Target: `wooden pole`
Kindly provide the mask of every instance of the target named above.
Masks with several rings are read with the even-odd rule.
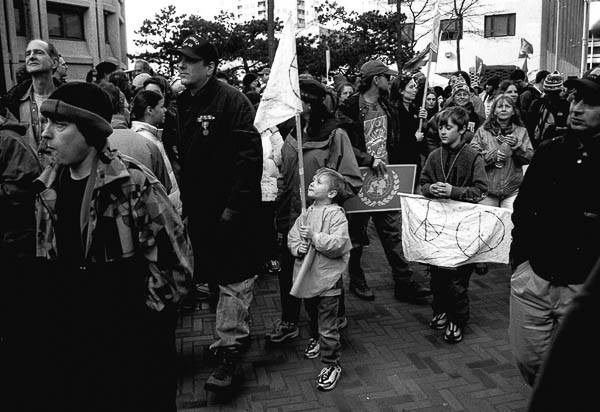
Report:
[[[269,62],[269,66],[272,66],[275,52],[274,21],[274,0],[268,0],[267,5],[267,36],[268,46]]]
[[[433,52],[430,47],[429,53],[429,57],[427,65],[427,72],[426,77],[423,94],[421,109],[424,109],[426,104],[427,92],[429,82],[429,78],[431,70],[431,65]],[[419,117],[419,126],[418,131],[421,131],[423,126],[423,119]]]
[[[556,10],[556,17],[555,38],[555,55],[554,68],[557,72],[558,70],[559,58],[558,59],[559,47],[559,38],[560,16],[560,0],[556,0],[557,5]]]
[[[304,174],[303,152],[302,133],[302,129],[301,125],[300,114],[295,114],[296,128],[296,134],[297,144],[298,158],[299,180],[299,185],[301,204],[301,210],[303,214],[306,210],[306,192]]]

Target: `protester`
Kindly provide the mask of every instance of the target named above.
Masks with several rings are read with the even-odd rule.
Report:
[[[59,54],[58,63],[56,69],[53,74],[53,77],[59,81],[62,84],[66,83],[66,79],[68,74],[68,66],[65,60],[62,55]]]
[[[519,111],[520,114],[518,86],[513,82],[509,80],[505,80],[500,83],[499,87],[500,93],[509,96]]]
[[[53,44],[39,39],[29,41],[25,54],[25,68],[31,79],[19,84],[7,93],[6,101],[7,108],[18,121],[28,124],[26,139],[31,148],[37,153],[41,140],[41,134],[46,123],[46,119],[41,115],[39,109],[41,105],[55,89],[62,84],[51,75],[58,65],[59,55]]]
[[[262,90],[260,91],[262,92],[268,81],[270,76],[270,69],[269,67],[265,67],[258,72],[258,74],[260,77],[260,82],[263,86]]]
[[[96,78],[94,82],[98,84],[102,82],[109,82],[109,76],[114,72],[118,70],[119,66],[119,62],[114,58],[109,58],[96,65],[95,68]]]
[[[486,120],[490,113],[491,107],[494,100],[498,94],[499,90],[500,78],[496,76],[491,76],[486,82],[484,91],[480,94],[480,98],[484,104],[485,114]]]
[[[98,85],[108,96],[111,102],[113,109],[111,121],[111,127],[114,129],[129,129],[129,119],[124,116],[122,107],[121,94],[118,88],[113,84],[109,82],[103,82],[98,84]]]
[[[182,82],[187,89],[177,97],[178,150],[181,167],[181,196],[183,203],[183,213],[187,217],[194,250],[196,277],[195,284],[207,283],[218,288],[215,326],[218,339],[209,347],[215,354],[219,364],[205,384],[207,390],[225,389],[231,386],[241,347],[249,338],[249,308],[253,297],[254,279],[261,263],[257,249],[255,218],[261,199],[260,183],[262,168],[262,159],[260,135],[253,126],[255,111],[245,96],[235,88],[217,80],[215,76],[219,60],[218,53],[214,45],[195,35],[185,38],[181,47],[172,51],[180,56],[179,69]],[[235,258],[232,258],[231,240],[242,246],[235,249]]]
[[[137,94],[144,86],[144,82],[152,77],[150,74],[143,72],[134,77],[132,81],[133,95]]]
[[[343,287],[342,276],[346,271],[351,247],[348,225],[344,210],[338,203],[345,189],[345,178],[333,169],[321,168],[316,173],[308,188],[307,197],[313,201],[310,207],[297,218],[288,235],[288,246],[295,259],[293,278],[292,295],[303,299],[309,318],[311,338],[303,356],[308,359],[320,357],[324,366],[317,378],[317,388],[326,391],[334,389],[340,377],[342,370],[339,364],[341,348],[338,317],[339,302]]]
[[[535,149],[543,141],[553,138],[565,132],[567,128],[567,119],[569,112],[569,103],[563,95],[563,77],[559,72],[555,71],[547,76],[544,82],[542,96],[531,104],[527,117],[528,123],[527,122],[528,131],[532,139],[532,143]]]
[[[516,86],[518,90],[519,95],[525,91],[530,86],[528,82],[526,73],[522,70],[517,68],[511,73],[508,80]]]
[[[257,74],[250,72],[243,77],[242,82],[243,87],[242,92],[247,95],[249,92],[255,92],[259,94],[261,90],[260,85],[260,81]]]
[[[520,187],[512,216],[514,225],[510,255],[513,271],[511,282],[509,336],[518,366],[527,383],[532,385],[559,325],[596,261],[600,256],[598,246],[600,242],[600,200],[591,190],[600,174],[599,146],[600,122],[600,69],[589,70],[581,79],[570,79],[565,82],[566,87],[574,90],[570,107],[570,129],[563,135],[543,143],[538,147]]]
[[[303,103],[303,111],[301,115],[304,178],[306,188],[312,180],[319,168],[326,167],[336,170],[344,177],[346,184],[344,192],[339,194],[345,200],[359,191],[362,184],[362,177],[347,134],[338,120],[334,118],[324,105],[323,101],[326,93],[325,87],[315,79],[303,78],[300,82],[300,92]],[[281,319],[276,321],[271,332],[265,336],[270,343],[281,343],[299,336],[298,322],[300,313],[301,300],[290,294],[293,277],[294,259],[288,247],[288,233],[301,212],[300,185],[298,154],[297,131],[294,126],[286,137],[282,149],[281,181],[277,207],[276,220],[277,231],[282,239],[281,258],[282,268],[278,275],[282,309]],[[345,314],[342,307],[339,314],[343,323]]]
[[[485,170],[489,179],[487,196],[479,203],[485,205],[506,208],[512,210],[514,201],[517,196],[519,187],[523,178],[523,165],[528,165],[533,155],[533,149],[527,132],[516,112],[516,108],[512,100],[507,96],[501,95],[493,103],[490,115],[484,124],[477,130],[471,143],[472,147],[482,154],[485,165]]]
[[[155,75],[154,71],[146,60],[140,59],[139,59],[135,61],[134,66],[133,72],[133,77],[135,77],[142,73],[145,73],[151,75],[149,76],[153,76]]]
[[[43,172],[37,183],[41,188],[37,203],[37,257],[45,261],[45,272],[57,282],[52,291],[58,317],[52,336],[45,336],[45,340],[60,342],[55,380],[51,384],[59,387],[53,397],[45,399],[47,410],[90,410],[118,410],[176,411],[175,343],[176,307],[186,293],[191,274],[189,243],[181,220],[172,207],[161,185],[151,173],[133,159],[110,150],[105,142],[112,131],[110,124],[112,106],[106,94],[97,85],[72,81],[58,89],[42,104],[41,111],[49,120],[42,136],[48,141],[47,150],[57,162]]]
[[[540,98],[543,92],[543,83],[546,78],[550,73],[546,70],[541,70],[536,73],[535,79],[535,83],[531,85],[527,85],[524,90],[520,93],[519,98],[519,106],[521,110],[524,114],[528,113],[531,105],[534,101]]]
[[[429,154],[420,177],[422,192],[425,196],[436,198],[444,198],[475,203],[479,202],[485,197],[487,190],[487,178],[482,156],[466,142],[464,138],[469,120],[469,115],[463,107],[453,107],[443,110],[438,116],[438,121],[441,146]],[[463,332],[470,316],[468,286],[473,267],[472,263],[452,268],[430,266],[432,295],[433,316],[429,327],[438,330],[445,329],[444,338],[447,343],[459,343],[463,338]]]
[[[132,88],[131,83],[128,76],[123,70],[118,70],[112,73],[111,73],[108,79],[110,83],[114,84],[119,90],[120,94],[118,112],[123,115],[125,119],[129,122],[130,120],[130,103],[133,96],[133,92]]]
[[[425,108],[427,111],[427,117],[426,121],[428,121],[439,112],[440,105],[439,104],[438,96],[436,92],[433,88],[428,88],[425,104]]]
[[[471,79],[468,73],[459,70],[453,74],[449,82],[453,89],[456,82],[464,81],[467,85],[469,89],[469,99],[472,105],[475,112],[481,120],[485,119],[485,109],[482,101],[472,88]]]
[[[134,132],[138,133],[156,145],[160,152],[168,173],[171,187],[167,192],[168,196],[176,210],[180,215],[182,212],[182,207],[179,188],[172,166],[162,142],[162,130],[158,127],[164,123],[166,110],[164,106],[165,99],[162,95],[148,90],[141,90],[135,97],[132,103],[133,120],[131,128]]]
[[[340,85],[336,88],[336,92],[337,100],[338,107],[342,105],[346,100],[348,97],[354,93],[354,89],[352,85],[349,83],[340,83]]]
[[[351,140],[355,155],[359,166],[368,166],[376,175],[383,176],[386,172],[386,164],[398,164],[400,155],[399,125],[387,98],[391,75],[398,75],[379,60],[371,60],[362,65],[360,72],[360,84],[357,94],[351,95],[338,110],[338,117],[346,122],[345,127]],[[386,255],[387,260],[391,267],[395,285],[394,296],[399,300],[414,303],[425,303],[424,298],[430,294],[430,290],[421,286],[412,279],[412,271],[402,253],[400,223],[400,213],[396,211],[385,211],[381,212],[352,214],[348,219],[353,246],[349,264],[350,290],[360,298],[366,300],[373,300],[375,296],[367,284],[361,264],[363,249],[368,242],[367,231],[368,221],[372,218]]]

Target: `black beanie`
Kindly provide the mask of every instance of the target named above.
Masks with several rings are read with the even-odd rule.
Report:
[[[258,75],[250,72],[251,73],[247,73],[243,78],[242,83],[244,87],[248,87],[252,82],[258,79]]]
[[[325,87],[318,81],[314,79],[306,78],[300,78],[299,83],[301,95],[302,100],[310,103],[323,101],[326,95],[327,91]]]
[[[84,82],[69,82],[56,89],[41,106],[40,111],[44,116],[51,119],[58,118],[76,123],[88,143],[100,150],[105,146],[107,138],[112,132],[111,122],[113,107],[108,94],[95,84]]]

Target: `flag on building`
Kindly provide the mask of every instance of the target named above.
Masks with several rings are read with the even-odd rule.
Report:
[[[401,194],[402,226],[402,244],[405,257],[410,261],[445,267],[455,267],[470,263],[485,262],[508,263],[512,228],[511,211],[507,209],[445,199],[431,199],[419,195]]]
[[[256,113],[254,125],[260,133],[289,119],[302,111],[299,86],[295,36],[296,27],[291,12],[284,24],[284,26],[271,68],[271,72]]]
[[[533,45],[525,39],[521,37],[521,47],[519,53],[518,58],[527,58],[531,53],[532,55],[534,51],[533,49]]]

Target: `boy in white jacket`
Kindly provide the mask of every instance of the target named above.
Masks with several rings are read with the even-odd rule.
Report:
[[[350,254],[351,245],[347,220],[343,208],[335,203],[344,186],[344,179],[341,174],[331,169],[323,168],[318,170],[308,189],[308,196],[315,201],[306,211],[299,216],[288,235],[288,246],[291,252],[296,258],[293,275],[293,284],[290,294],[304,300],[306,310],[309,315],[312,338],[304,354],[306,358],[312,359],[321,355],[321,359],[325,366],[321,371],[317,379],[317,387],[321,390],[333,390],[342,371],[339,363],[341,343],[338,328],[338,311],[339,299],[342,289],[342,275],[346,272]]]

